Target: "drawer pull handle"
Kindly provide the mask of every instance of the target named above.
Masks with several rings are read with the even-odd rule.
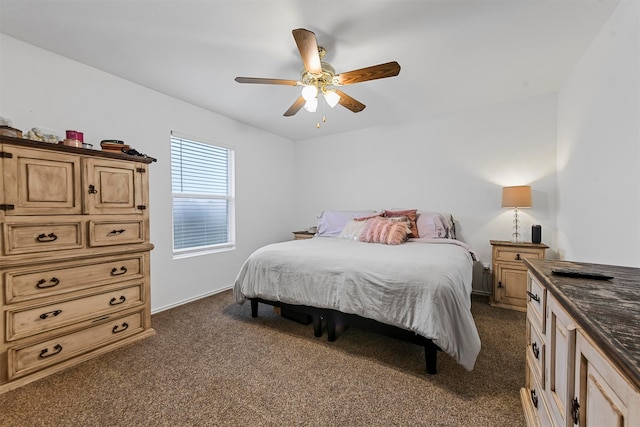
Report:
[[[521,256],[518,252],[515,257],[515,260],[519,261],[521,260]]]
[[[47,235],[43,233],[39,235],[38,235],[36,239],[39,242],[51,242],[57,240],[58,236],[53,233],[51,233]]]
[[[129,325],[125,322],[120,326],[117,325],[113,327],[112,332],[113,333],[119,333],[125,331],[128,327]]]
[[[573,423],[576,425],[579,424],[579,410],[580,406],[578,401],[575,397],[572,401],[571,414]]]
[[[122,266],[118,271],[118,269],[114,267],[110,272],[111,276],[117,276],[125,274],[127,271],[126,267]]]
[[[532,345],[532,351],[536,359],[539,359],[539,353],[540,351],[536,342],[533,342]]]
[[[97,190],[96,190],[94,185],[89,185],[88,193],[91,194],[97,194]]]
[[[531,396],[531,400],[533,404],[536,409],[538,408],[538,397],[537,397],[535,389],[532,389],[530,392]]]
[[[39,316],[42,319],[47,319],[51,314],[54,318],[55,317],[62,313],[62,310],[55,310],[53,311],[44,313]]]
[[[121,297],[117,300],[115,297],[110,300],[109,305],[118,305],[124,303],[126,300],[125,296],[119,296]]]
[[[534,294],[529,291],[527,291],[527,295],[533,300],[539,303],[540,301],[540,299],[537,294]]]
[[[48,288],[56,286],[61,282],[56,278],[54,277],[49,280],[53,284],[46,285],[44,284],[48,282],[44,279],[39,280],[36,285],[36,288],[41,289],[42,289]]]
[[[118,235],[123,233],[127,230],[123,229],[119,229],[121,230],[113,230],[109,233],[107,234],[110,235]]]
[[[61,352],[63,348],[60,344],[56,344],[53,348],[55,352],[48,354],[48,348],[42,349],[39,355],[39,358],[43,358],[42,359],[53,356]]]

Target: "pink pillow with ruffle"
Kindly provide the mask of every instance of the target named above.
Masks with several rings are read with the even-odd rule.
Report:
[[[405,210],[386,210],[383,212],[384,216],[389,218],[404,217],[409,221],[409,227],[410,229],[408,237],[418,238],[421,237],[416,223],[417,217],[417,209],[407,209]]]
[[[390,218],[375,217],[367,220],[366,224],[359,237],[358,240],[371,243],[380,243],[392,245],[396,245],[404,243],[410,230],[407,219],[402,217]]]

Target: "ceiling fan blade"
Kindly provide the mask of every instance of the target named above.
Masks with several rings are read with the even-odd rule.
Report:
[[[365,105],[343,92],[336,89],[336,93],[340,96],[339,104],[350,110],[355,113],[359,112],[365,109],[366,107]]]
[[[239,83],[246,83],[263,84],[286,85],[295,86],[299,84],[299,82],[294,80],[276,79],[264,78],[242,77],[235,77],[235,81]]]
[[[301,95],[291,106],[284,114],[285,117],[292,116],[296,114],[304,105],[306,101],[305,100]]]
[[[314,33],[308,30],[301,28],[291,31],[295,40],[301,56],[305,69],[312,74],[321,74],[322,71],[316,38]]]
[[[347,85],[372,80],[396,76],[400,73],[400,66],[396,61],[386,63],[342,73],[337,76],[341,85]]]

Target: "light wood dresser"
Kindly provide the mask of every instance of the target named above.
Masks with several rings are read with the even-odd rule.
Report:
[[[524,258],[535,258],[544,259],[547,246],[541,243],[517,242],[491,240],[492,252],[493,290],[491,301],[491,305],[504,308],[520,311],[526,311],[527,296],[526,292],[527,288],[527,267],[523,264]]]
[[[525,387],[521,391],[521,400],[528,426],[559,426],[628,427],[640,425],[640,328],[640,269],[634,268],[559,261],[549,261],[527,258],[524,262],[529,267],[526,331],[527,337]],[[567,268],[613,276],[613,280],[600,280],[559,276],[553,270]]]
[[[117,348],[152,335],[150,311],[150,251],[154,248],[149,239],[148,172],[151,159],[4,137],[0,137],[0,319],[0,394]]]

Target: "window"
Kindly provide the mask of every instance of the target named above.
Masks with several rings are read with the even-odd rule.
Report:
[[[178,137],[172,132],[171,141],[171,164],[173,211],[173,248],[174,256],[190,255],[196,253],[205,253],[235,247],[234,208],[235,204],[233,178],[234,153],[231,149]]]

